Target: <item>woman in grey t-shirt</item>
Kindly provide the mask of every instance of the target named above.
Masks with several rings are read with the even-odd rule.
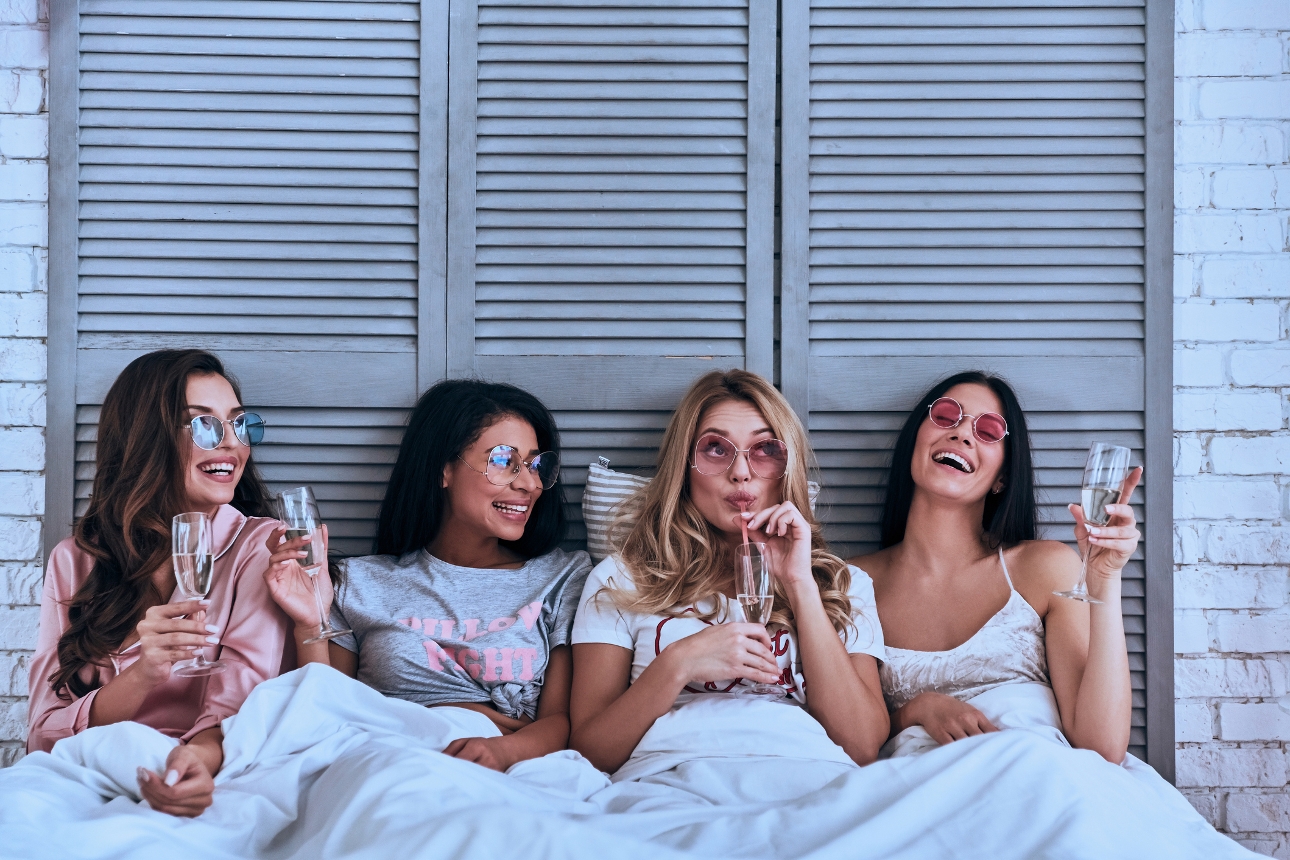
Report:
[[[444,752],[496,769],[567,747],[571,673],[569,633],[590,561],[585,552],[566,553],[557,548],[565,527],[558,463],[558,432],[551,414],[535,397],[514,386],[471,380],[447,380],[426,391],[412,412],[381,508],[374,555],[344,560],[337,565],[332,623],[353,633],[327,642],[304,644],[320,624],[308,577],[297,563],[308,537],[284,541],[282,528],[271,534],[270,591],[297,626],[296,641],[300,662],[325,662],[387,695],[429,706],[451,705],[483,712],[502,735],[455,740]]]

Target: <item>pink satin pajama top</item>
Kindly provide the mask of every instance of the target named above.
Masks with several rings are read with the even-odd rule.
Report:
[[[284,662],[284,650],[291,638],[291,622],[272,600],[263,577],[270,556],[264,542],[277,521],[267,518],[248,518],[229,505],[220,506],[212,523],[215,558],[206,622],[218,628],[219,644],[204,647],[207,660],[219,659],[229,666],[223,673],[193,678],[173,676],[149,692],[133,719],[183,741],[235,714],[255,685],[294,667],[294,646]],[[82,697],[70,700],[57,698],[48,680],[58,667],[57,642],[69,625],[67,607],[81,583],[87,578],[95,561],[69,538],[58,544],[51,554],[45,576],[36,651],[30,666],[30,686],[28,752],[49,751],[58,740],[88,729],[92,702],[98,690],[139,659],[139,641],[108,657],[103,666],[84,666],[80,676],[88,682],[97,677],[99,688]],[[176,588],[169,602],[182,602],[183,596]]]

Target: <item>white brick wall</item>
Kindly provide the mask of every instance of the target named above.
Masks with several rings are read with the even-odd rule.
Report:
[[[1290,670],[1290,518],[1287,511],[1290,463],[1290,257],[1287,246],[1290,205],[1290,3],[1285,0],[1178,0],[1176,52],[1176,317],[1175,384],[1177,734],[1179,783],[1201,813],[1257,850],[1290,859],[1290,797],[1287,788],[1290,717],[1273,700],[1286,692]],[[34,637],[41,576],[40,517],[43,512],[47,157],[47,0],[0,0],[0,765],[19,756],[25,721],[26,661]]]
[[[21,756],[25,738],[28,655],[35,641],[41,574],[41,516],[44,510],[45,424],[48,153],[48,119],[46,103],[48,9],[46,0],[0,0],[0,767]]]
[[[1287,791],[1290,718],[1275,702],[1286,693],[1290,666],[1290,519],[1288,515],[1290,340],[1287,330],[1290,289],[1287,219],[1290,208],[1290,58],[1290,3],[1285,0],[1178,0],[1176,41],[1175,234],[1175,609],[1177,782],[1204,816],[1256,851],[1290,859],[1290,795]]]

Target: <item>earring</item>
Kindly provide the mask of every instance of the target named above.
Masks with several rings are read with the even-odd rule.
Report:
[[[997,495],[1001,493],[1003,489],[1003,485],[997,485],[991,490],[991,494]]]

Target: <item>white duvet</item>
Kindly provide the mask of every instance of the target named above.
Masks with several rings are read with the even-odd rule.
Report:
[[[1209,827],[1181,797],[1147,768],[1114,767],[1090,752],[1069,749],[1036,729],[1004,731],[936,748],[920,743],[889,760],[857,769],[801,709],[755,697],[706,696],[659,719],[612,782],[575,753],[565,752],[522,763],[503,775],[438,753],[454,738],[496,733],[485,716],[458,708],[427,708],[390,700],[326,667],[310,666],[257,687],[238,716],[224,722],[226,763],[218,778],[214,804],[199,819],[183,820],[152,811],[138,801],[135,767],[159,769],[174,741],[133,723],[91,729],[0,772],[0,857],[98,858],[369,857],[391,860],[470,857],[550,858],[793,857],[898,858],[1221,858],[1254,856]]]

